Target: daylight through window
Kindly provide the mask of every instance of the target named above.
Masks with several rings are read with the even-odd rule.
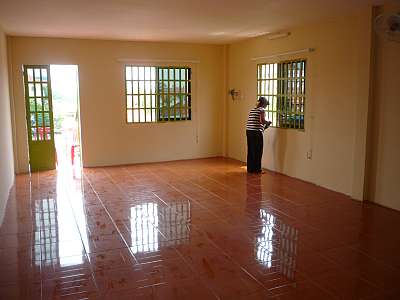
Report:
[[[267,98],[270,104],[266,110],[266,119],[272,122],[271,126],[281,128],[287,128],[304,129],[305,99],[306,99],[305,90],[306,64],[306,60],[295,60],[278,63],[259,64],[257,75],[258,86],[257,97],[263,96]]]
[[[168,121],[191,120],[191,69],[186,67],[168,67],[127,65],[125,68],[127,123],[140,123]]]

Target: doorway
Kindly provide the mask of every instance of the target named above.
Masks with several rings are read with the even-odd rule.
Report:
[[[79,90],[78,65],[50,65],[50,74],[52,85],[52,98],[53,110],[54,132],[54,138],[57,161],[56,166],[58,171],[66,171],[74,174],[78,174],[81,168],[81,150],[80,127],[79,96]]]

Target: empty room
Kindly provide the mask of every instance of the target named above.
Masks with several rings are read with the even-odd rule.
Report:
[[[0,0],[0,299],[200,299],[400,299],[400,136],[397,122],[400,110],[400,0],[302,0],[294,1],[254,0],[210,1],[178,0],[50,1]]]

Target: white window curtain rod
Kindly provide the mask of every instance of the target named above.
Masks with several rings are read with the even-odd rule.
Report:
[[[122,59],[117,59],[118,62],[127,63],[184,63],[199,64],[200,62],[200,60],[184,60],[164,59],[138,59],[120,58]]]
[[[267,56],[257,57],[251,58],[251,61],[256,61],[264,59],[272,58],[289,55],[304,53],[312,52],[315,51],[315,48],[304,48],[306,49],[302,49],[293,51],[284,52],[271,55]]]

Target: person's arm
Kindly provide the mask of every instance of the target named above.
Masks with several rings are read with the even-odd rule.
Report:
[[[265,118],[265,111],[260,111],[260,123],[264,125],[264,124],[268,123],[267,122]]]
[[[260,123],[264,125],[264,129],[266,129],[270,126],[272,122],[266,120],[265,117],[265,111],[261,111],[260,114]]]

